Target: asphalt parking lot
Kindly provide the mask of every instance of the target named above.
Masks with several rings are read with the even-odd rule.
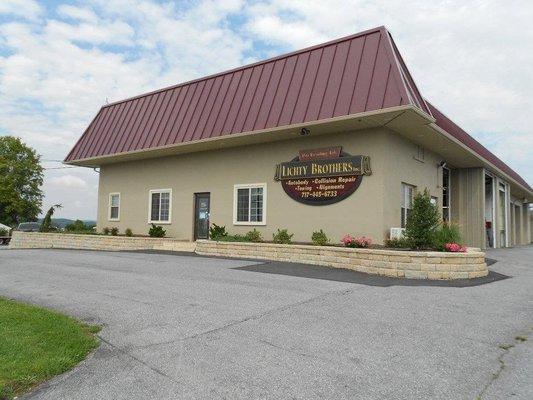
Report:
[[[379,285],[311,278],[249,270],[253,262],[180,255],[53,250],[9,250],[0,252],[0,295],[53,308],[103,327],[99,335],[102,343],[98,350],[74,370],[49,382],[27,397],[34,399],[410,399],[533,399],[533,246],[493,251],[487,255],[498,261],[489,268],[511,278],[473,287],[454,287]]]

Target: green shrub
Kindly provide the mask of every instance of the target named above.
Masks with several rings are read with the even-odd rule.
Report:
[[[78,219],[73,222],[65,226],[65,230],[69,232],[92,232],[93,228],[93,225],[87,225],[82,221]]]
[[[109,235],[110,231],[111,230],[107,227],[104,227],[102,231],[103,234],[105,235]]]
[[[0,236],[8,236],[8,233],[7,229],[1,228],[0,229]]]
[[[111,235],[113,236],[117,236],[119,232],[119,231],[118,227],[112,227],[110,231]]]
[[[314,245],[323,246],[328,245],[330,240],[329,239],[326,234],[321,228],[319,231],[314,231],[311,238]]]
[[[431,196],[426,188],[423,193],[419,193],[415,195],[411,211],[406,222],[405,236],[410,242],[414,249],[420,249],[431,248],[433,247],[435,231],[439,225],[440,217],[437,206],[431,203]]]
[[[412,247],[408,239],[404,237],[400,237],[402,238],[387,239],[385,242],[385,246],[391,248],[408,248]]]
[[[448,243],[456,243],[460,244],[462,240],[459,228],[456,224],[449,224],[445,222],[437,228],[434,234],[433,247],[437,250],[441,251],[445,251],[445,245]]]
[[[166,235],[166,231],[160,226],[156,226],[156,225],[152,223],[151,227],[149,230],[149,236],[152,237],[156,237],[160,238],[165,236]]]
[[[246,233],[245,237],[246,241],[253,242],[262,242],[263,240],[262,236],[260,232],[254,228],[253,230]]]
[[[129,228],[128,227],[125,231],[125,235],[128,237],[132,237],[133,235],[133,233],[131,229]]]
[[[233,235],[227,234],[228,235],[218,238],[217,240],[221,241],[230,242],[248,242],[251,240],[248,240],[246,235],[237,234]]]
[[[276,234],[273,234],[273,241],[274,243],[283,244],[290,244],[291,240],[294,235],[295,234],[289,234],[287,230],[288,229],[281,229],[283,230],[278,229]]]
[[[225,226],[220,226],[216,224],[213,223],[211,227],[209,229],[209,237],[213,240],[222,240],[220,239],[228,236],[228,234]]]

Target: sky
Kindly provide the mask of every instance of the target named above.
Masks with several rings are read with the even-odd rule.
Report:
[[[64,206],[55,216],[86,219],[96,218],[98,174],[89,168],[66,168],[61,162],[103,104],[221,71],[382,25],[389,29],[422,94],[533,185],[533,131],[530,120],[533,109],[533,2],[529,0],[441,0],[330,0],[271,0],[265,1],[217,0],[209,1],[101,0],[67,1],[0,0],[0,135],[17,135],[41,154],[45,170],[43,210],[58,202]]]

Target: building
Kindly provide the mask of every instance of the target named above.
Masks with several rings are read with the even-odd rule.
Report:
[[[209,224],[225,225],[230,233],[244,233],[255,228],[268,240],[279,227],[294,233],[294,241],[309,241],[313,231],[323,229],[335,242],[347,233],[370,236],[379,244],[404,225],[415,191],[428,188],[444,219],[459,224],[467,244],[478,247],[499,247],[530,243],[531,233],[528,203],[533,199],[533,190],[520,176],[474,139],[423,97],[387,30],[380,27],[320,45],[103,106],[64,161],[68,164],[100,168],[97,228],[116,226],[123,232],[127,227],[139,234],[146,234],[151,223],[164,226],[168,236],[190,240],[207,237]]]

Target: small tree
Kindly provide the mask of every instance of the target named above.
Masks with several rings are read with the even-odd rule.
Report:
[[[51,224],[53,215],[55,210],[58,209],[62,208],[62,204],[56,204],[52,206],[51,206],[44,218],[40,227],[40,232],[48,232],[50,231],[52,226]]]
[[[412,247],[415,249],[429,248],[433,246],[435,231],[439,225],[440,217],[436,205],[432,204],[430,194],[426,188],[423,193],[419,193],[415,195],[412,208],[406,222],[405,235],[410,242]]]
[[[73,222],[65,226],[65,230],[71,232],[92,232],[93,227],[94,226],[85,224],[82,220],[77,219]]]
[[[18,138],[10,136],[0,136],[0,223],[10,226],[15,226],[22,222],[31,221],[35,221],[41,209],[43,194],[41,187],[43,180],[43,169],[40,164],[40,159],[35,150],[27,146]]]
[[[160,226],[156,226],[156,225],[152,223],[151,227],[149,230],[149,236],[152,237],[162,238],[163,237],[166,235],[166,231]]]

